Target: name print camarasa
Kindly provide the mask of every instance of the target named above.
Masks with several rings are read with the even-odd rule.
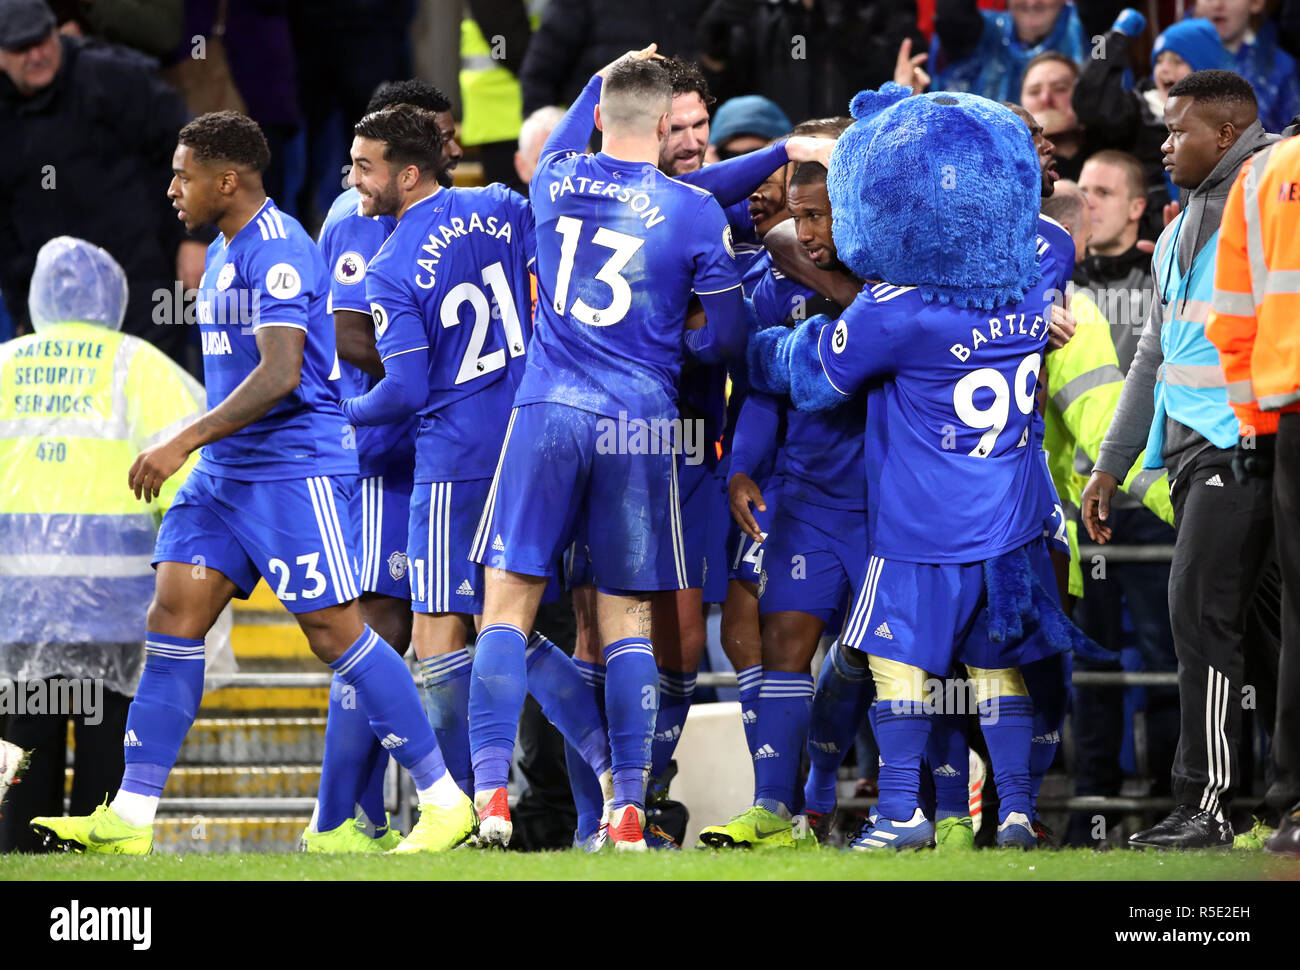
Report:
[[[457,239],[473,232],[482,232],[508,243],[512,242],[512,228],[510,223],[490,214],[482,219],[477,212],[472,212],[468,220],[455,216],[431,231],[426,242],[419,250],[427,256],[415,259],[419,268],[412,281],[422,289],[432,289],[436,283],[436,271],[444,251]]]

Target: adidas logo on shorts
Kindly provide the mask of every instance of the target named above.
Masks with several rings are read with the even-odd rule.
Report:
[[[1220,474],[1217,473],[1205,482],[1206,486],[1224,487],[1224,483]]]
[[[474,590],[470,583],[466,580],[462,580],[462,582],[457,590],[457,595],[474,596]]]
[[[778,753],[768,744],[763,744],[754,754],[754,760],[779,757]]]
[[[386,749],[394,749],[406,743],[409,739],[405,738],[400,738],[390,731],[385,738],[381,739],[381,745]]]
[[[505,548],[504,544],[499,534],[493,539],[492,548],[495,551],[505,552]]]
[[[134,730],[128,730],[124,736],[124,746],[142,746],[142,742],[138,738]]]
[[[882,623],[873,631],[874,635],[880,637],[891,640],[894,638],[892,633],[886,622],[882,621]]]

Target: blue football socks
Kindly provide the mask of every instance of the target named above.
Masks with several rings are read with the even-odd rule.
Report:
[[[652,779],[660,779],[667,769],[675,751],[689,711],[695,689],[697,677],[695,673],[686,673],[659,668],[660,703],[652,746],[650,775]]]
[[[764,673],[757,703],[759,746],[754,756],[755,786],[755,805],[787,817],[795,807],[799,767],[808,732],[814,688],[811,674],[768,671]]]
[[[606,714],[608,721],[612,762],[615,808],[631,805],[644,809],[646,779],[649,770],[652,741],[659,703],[658,672],[649,640],[642,638],[625,638],[605,647],[606,679]]]
[[[913,817],[918,806],[918,796],[920,764],[927,745],[931,721],[921,701],[880,701],[874,705],[875,718],[873,723],[881,755],[878,783],[879,789],[878,812],[881,817],[896,821],[907,821]]]
[[[202,697],[204,668],[204,641],[147,633],[145,665],[136,694],[129,707],[125,737],[125,769],[120,790],[153,798],[160,797],[184,739],[195,718]]]
[[[422,710],[420,700],[406,664],[384,640],[366,625],[357,641],[340,657],[329,665],[346,685],[354,689],[358,707],[368,717],[371,728],[383,747],[408,770],[418,791],[428,791],[447,771],[436,738]]]
[[[471,758],[476,792],[490,792],[506,786],[516,738],[518,723],[526,694],[526,636],[520,628],[503,622],[483,627],[477,639],[469,697]]]
[[[468,647],[455,652],[422,658],[418,663],[421,679],[421,695],[426,716],[437,737],[447,767],[458,787],[467,792],[473,788],[470,763],[469,718],[470,683],[473,661]]]
[[[822,665],[813,699],[808,734],[809,774],[804,790],[806,808],[810,811],[824,813],[833,809],[837,800],[837,776],[846,752],[865,716],[868,705],[874,693],[874,684],[865,654],[857,653],[863,663],[857,666],[844,656],[844,651],[850,650],[835,642]]]

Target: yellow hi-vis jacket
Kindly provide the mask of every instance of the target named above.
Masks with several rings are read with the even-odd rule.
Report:
[[[1123,387],[1124,375],[1120,369],[1110,324],[1088,294],[1075,290],[1068,305],[1077,325],[1074,335],[1066,345],[1045,355],[1048,402],[1045,412],[1044,446],[1048,452],[1048,468],[1063,504],[1071,548],[1070,594],[1082,597],[1083,589],[1077,551],[1077,525],[1082,491],[1095,464],[1103,440],[1111,422]],[[1174,523],[1167,469],[1143,469],[1145,452],[1139,456],[1120,487],[1167,523]]]
[[[1219,350],[1228,396],[1242,433],[1273,434],[1278,430],[1278,412],[1300,410],[1300,139],[1291,137],[1266,148],[1243,165],[1227,199],[1219,236],[1211,311],[1205,333]]]
[[[468,15],[461,21],[461,66],[459,76],[462,110],[460,141],[465,147],[513,140],[518,137],[523,121],[523,97],[520,82],[501,60],[493,57],[493,48],[474,19]],[[535,32],[540,20],[540,14],[530,9],[530,25]]]
[[[151,558],[161,516],[197,459],[197,453],[164,484],[160,498],[151,505],[137,499],[127,485],[129,468],[141,450],[163,442],[204,410],[205,395],[201,386],[157,349],[140,339],[92,323],[57,324],[0,345],[0,618],[0,643],[126,643],[143,641],[145,614],[155,588]]]

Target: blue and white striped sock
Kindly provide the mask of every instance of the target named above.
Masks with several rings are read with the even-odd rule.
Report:
[[[800,762],[808,731],[814,688],[811,674],[765,671],[757,702],[758,720],[757,730],[758,748],[754,756],[755,782],[755,805],[788,818],[796,803]]]
[[[204,640],[169,636],[150,632],[146,636],[146,660],[136,695],[129,707],[124,742],[125,769],[118,795],[111,806],[129,825],[151,824],[160,798],[183,741],[195,718],[202,697],[204,666]]]
[[[469,735],[469,694],[473,660],[469,648],[464,648],[455,652],[423,658],[418,662],[421,678],[421,695],[426,716],[437,737],[447,767],[458,787],[465,791],[472,790]]]
[[[652,745],[651,766],[650,771],[652,779],[660,778],[667,769],[675,751],[689,711],[696,685],[698,675],[659,668],[660,703]]]
[[[837,796],[836,789],[838,771],[864,717],[874,690],[874,682],[864,654],[857,654],[863,661],[859,667],[845,659],[843,651],[850,650],[836,641],[821,667],[812,706],[808,737],[810,772],[804,788],[805,804],[808,810],[824,813],[834,808]]]
[[[527,637],[521,629],[511,624],[498,623],[485,626],[477,638],[469,696],[469,737],[475,792],[490,792],[506,786],[516,738],[518,723],[526,694],[526,652]]]
[[[756,728],[758,720],[757,711],[757,700],[763,677],[763,669],[761,664],[756,664],[737,671],[742,720],[748,746],[752,759],[757,749],[757,739]]]
[[[652,740],[659,703],[658,674],[649,640],[642,638],[626,638],[607,646],[604,651],[606,666],[606,707],[611,747],[615,808],[632,805],[644,810],[646,776],[649,770]]]
[[[372,730],[392,756],[409,771],[422,802],[433,801],[443,807],[453,807],[447,784],[439,785],[439,793],[431,796],[435,785],[448,775],[437,740],[422,711],[419,697],[406,664],[378,634],[366,626],[357,641],[340,657],[329,665],[356,694],[357,706],[367,715]]]

